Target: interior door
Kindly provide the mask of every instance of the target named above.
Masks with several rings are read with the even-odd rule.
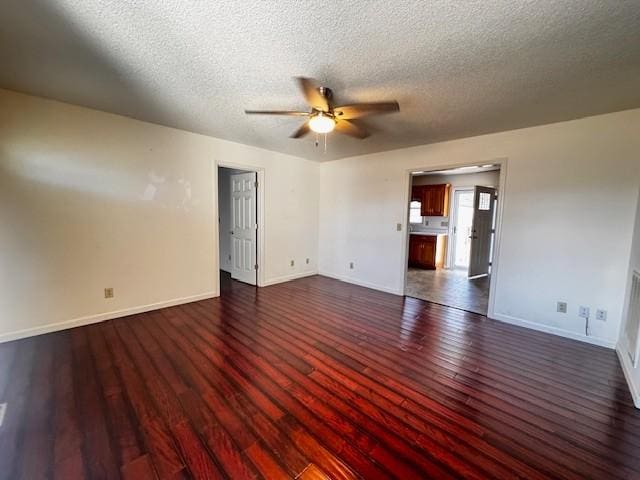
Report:
[[[468,275],[470,278],[489,274],[494,212],[495,204],[496,189],[488,187],[478,186],[474,186],[474,210],[472,226],[470,237],[471,241],[470,257]]]
[[[256,172],[249,173],[235,174],[231,175],[231,200],[232,209],[231,214],[232,218],[231,245],[232,261],[231,274],[232,278],[256,286],[257,261],[256,263],[257,249],[257,222],[256,207],[257,203],[256,186]]]

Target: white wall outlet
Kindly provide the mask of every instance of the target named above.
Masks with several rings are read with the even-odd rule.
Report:
[[[292,259],[290,262],[290,266],[293,267],[295,266],[295,261]]]
[[[114,296],[114,292],[113,288],[105,288],[104,291],[104,298],[113,298]]]
[[[0,427],[2,427],[7,407],[7,403],[4,403],[0,404]]]
[[[566,302],[558,301],[557,304],[557,312],[560,313],[567,313],[567,304]]]
[[[589,318],[590,314],[590,310],[589,307],[584,306],[580,306],[578,316],[582,318]]]
[[[606,321],[607,319],[607,311],[602,309],[598,309],[596,312],[596,320],[602,321]]]
[[[350,262],[349,264],[349,268],[352,269],[354,269],[354,262]]]

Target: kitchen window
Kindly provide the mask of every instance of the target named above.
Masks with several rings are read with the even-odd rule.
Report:
[[[412,224],[422,224],[421,207],[421,201],[410,201],[409,222]]]

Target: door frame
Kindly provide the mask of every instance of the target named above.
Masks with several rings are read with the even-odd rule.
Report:
[[[416,166],[405,171],[405,189],[403,211],[403,223],[405,232],[404,241],[401,245],[400,265],[402,282],[400,295],[406,296],[408,264],[409,237],[410,233],[409,224],[409,203],[411,196],[412,172],[420,171],[426,173],[463,167],[481,166],[491,164],[500,166],[500,172],[498,190],[498,209],[496,213],[496,228],[490,280],[490,287],[487,317],[493,318],[495,310],[495,295],[500,269],[500,255],[502,239],[502,225],[506,196],[507,167],[508,161],[507,156],[473,162],[463,162],[424,166]]]
[[[257,190],[257,212],[256,216],[258,224],[257,235],[257,252],[256,257],[258,266],[257,277],[257,286],[261,287],[265,285],[265,210],[265,168],[252,165],[240,163],[221,161],[215,161],[213,170],[214,202],[214,243],[215,263],[214,268],[215,274],[216,296],[220,296],[220,254],[219,235],[218,172],[219,167],[243,170],[247,172],[256,172],[258,185]]]
[[[447,242],[447,254],[445,268],[455,270],[455,243],[452,242],[453,236],[453,231],[457,220],[456,201],[455,192],[467,191],[474,192],[474,186],[458,186],[456,187],[451,187],[450,197],[449,222],[448,232],[449,238]]]

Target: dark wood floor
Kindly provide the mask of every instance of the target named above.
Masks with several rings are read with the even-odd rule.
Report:
[[[489,320],[481,316],[409,298],[404,299],[318,276],[260,289],[226,280],[223,297],[0,345],[0,401],[9,403],[4,423],[0,430],[0,477],[4,479],[149,478],[304,478],[455,478],[640,478],[640,413],[634,409],[614,352]]]

